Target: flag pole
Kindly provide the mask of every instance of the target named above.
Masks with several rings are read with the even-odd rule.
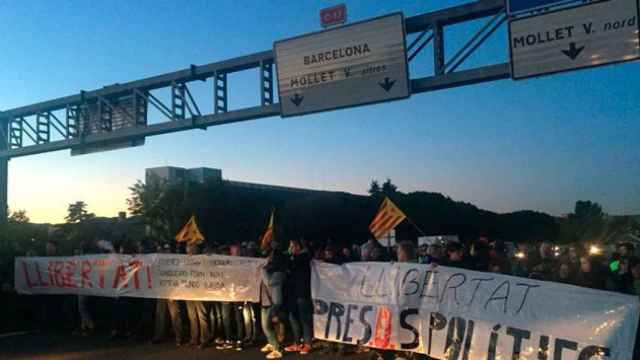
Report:
[[[426,234],[405,214],[405,217],[408,222],[423,236],[426,236]]]

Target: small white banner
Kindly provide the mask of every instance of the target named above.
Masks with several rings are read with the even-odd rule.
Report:
[[[459,242],[459,239],[457,235],[439,235],[435,236],[426,236],[418,237],[418,246],[427,245],[440,245],[452,242]]]
[[[116,297],[124,296],[131,297],[223,301],[259,301],[259,293],[261,277],[261,267],[266,263],[264,259],[215,255],[201,255],[193,256],[169,254],[122,255],[109,254],[67,257],[16,257],[15,262],[15,287],[17,292],[24,294],[71,294]]]
[[[561,284],[495,274],[409,263],[351,263],[340,266],[314,261],[312,271],[312,294],[314,302],[314,336],[319,339],[386,349],[422,353],[438,359],[536,359],[572,360],[595,359],[632,359],[635,335],[638,324],[639,304],[637,297]]]

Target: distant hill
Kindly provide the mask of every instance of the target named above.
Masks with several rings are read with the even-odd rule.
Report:
[[[276,234],[283,242],[298,236],[321,243],[331,238],[338,243],[362,243],[370,237],[368,226],[380,206],[383,196],[365,196],[340,192],[318,191],[291,191],[284,188],[267,189],[238,186],[228,182],[213,182],[209,183],[173,186],[164,192],[163,215],[167,223],[163,236],[152,236],[168,242],[192,214],[196,215],[198,223],[208,242],[222,244],[257,240],[264,231],[272,208],[276,209]],[[469,203],[457,201],[438,193],[420,191],[409,193],[394,192],[390,197],[425,234],[430,235],[456,234],[464,240],[484,236],[518,242],[557,241],[560,233],[557,219],[547,214],[531,211],[523,211],[501,214],[481,209]],[[145,222],[143,217],[133,217],[120,222],[117,218],[97,218],[92,221],[87,237],[96,237],[116,241],[124,238],[141,238],[145,232]],[[421,234],[407,220],[397,227],[398,240],[414,240]]]
[[[472,204],[455,201],[441,194],[420,191],[406,194],[398,193],[391,196],[394,201],[417,226],[428,235],[455,234],[466,240],[483,235],[508,241],[527,242],[546,240],[554,240],[557,235],[557,223],[555,218],[547,214],[531,211],[522,211],[505,214],[499,214],[478,208]],[[368,226],[379,206],[382,198],[347,194],[323,193],[287,201],[282,218],[286,232],[292,236],[303,236],[316,240],[324,240],[331,238],[339,242],[365,241],[369,237]],[[415,240],[419,234],[413,225],[405,221],[396,228],[399,239]]]

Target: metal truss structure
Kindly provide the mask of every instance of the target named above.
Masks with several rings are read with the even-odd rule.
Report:
[[[12,109],[0,113],[0,222],[7,217],[7,162],[11,158],[67,149],[80,153],[141,144],[146,137],[174,132],[280,115],[280,106],[274,98],[274,58],[272,50],[199,66],[193,65],[186,69],[90,91]],[[405,25],[407,36],[407,57],[411,62],[431,42],[433,51],[433,75],[411,79],[411,94],[510,78],[510,68],[507,62],[461,70],[457,70],[471,54],[508,19],[504,9],[504,0],[480,0],[470,3],[406,18]],[[228,104],[228,74],[258,68],[257,89],[260,93],[261,105],[230,110]],[[445,58],[445,31],[449,26],[486,18],[486,23],[450,58]],[[213,112],[203,115],[188,86],[193,82],[209,80],[213,80],[212,98]],[[161,89],[170,89],[170,101],[166,104],[151,92]],[[163,117],[165,121],[149,124],[147,119],[151,107]]]

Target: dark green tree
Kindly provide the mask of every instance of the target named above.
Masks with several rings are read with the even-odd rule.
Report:
[[[387,178],[387,180],[383,183],[382,188],[382,193],[385,195],[390,196],[395,194],[399,191],[398,190],[397,186],[392,183],[391,179]]]
[[[577,201],[575,205],[574,213],[570,215],[570,223],[575,234],[574,236],[577,241],[600,241],[605,240],[607,229],[604,213],[600,204],[590,201]]]
[[[27,215],[26,210],[20,210],[12,212],[8,219],[9,222],[15,224],[22,224],[29,223],[30,221],[29,217]]]
[[[135,216],[141,216],[144,220],[145,224],[150,227],[152,233],[165,241],[171,239],[171,233],[176,231],[175,218],[180,211],[178,209],[183,201],[183,196],[177,189],[173,189],[164,182],[153,182],[148,185],[138,180],[134,185],[130,187],[131,197],[127,199],[128,209],[131,214]]]
[[[76,202],[68,205],[68,214],[65,219],[68,224],[76,224],[81,223],[94,218],[96,216],[92,213],[88,213],[87,208],[87,204],[82,201],[76,201]]]
[[[375,179],[371,181],[370,188],[369,187],[368,193],[373,196],[377,195],[381,192],[381,188],[377,180],[375,180]]]
[[[575,204],[574,217],[578,219],[595,219],[602,218],[604,215],[601,205],[596,202],[588,201],[577,201]]]

